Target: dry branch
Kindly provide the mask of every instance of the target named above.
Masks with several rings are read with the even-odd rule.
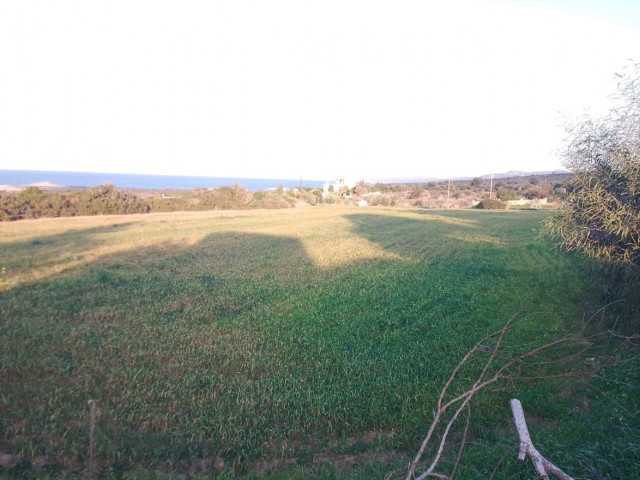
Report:
[[[522,461],[528,456],[531,460],[540,478],[545,480],[549,480],[548,472],[554,475],[561,480],[573,480],[573,478],[542,456],[538,450],[533,445],[529,433],[521,403],[518,399],[512,399],[510,402],[515,424],[520,440],[520,445],[518,459]]]
[[[514,357],[510,357],[499,353],[501,345],[506,334],[510,329],[515,316],[514,314],[501,329],[481,339],[471,348],[454,369],[440,393],[434,418],[426,434],[414,459],[410,464],[405,480],[423,480],[427,478],[453,478],[461,457],[465,444],[468,425],[468,417],[463,440],[458,451],[452,472],[448,476],[435,471],[442,457],[447,438],[453,425],[463,410],[468,409],[470,401],[480,390],[505,378],[524,379],[528,377],[510,376],[506,374],[507,370],[522,362],[543,352],[568,345],[579,346],[587,346],[576,353],[568,355],[562,359],[572,358],[585,352],[591,343],[581,338],[568,337],[555,340],[534,348]],[[460,371],[467,363],[471,357],[478,353],[489,355],[481,372],[472,386],[450,400],[444,401],[449,389]],[[455,409],[446,424],[440,438],[435,455],[426,468],[416,477],[416,471],[423,463],[423,457],[434,436],[436,430],[440,423],[444,421],[450,408]],[[534,464],[542,458],[544,468],[562,480],[572,479],[554,465],[539,454],[532,445],[529,437],[528,444],[531,452],[536,452],[537,456],[533,458]],[[535,379],[591,375],[595,372],[593,368],[583,372],[565,372],[559,375],[530,376]],[[497,337],[492,347],[485,346],[487,341]],[[494,361],[498,361],[502,363],[498,368],[490,369]],[[543,363],[558,363],[555,361]]]
[[[434,471],[441,458],[448,434],[454,422],[476,393],[485,386],[498,380],[499,375],[487,381],[483,381],[484,377],[488,370],[515,315],[513,315],[505,324],[501,330],[482,339],[466,354],[453,371],[440,394],[434,419],[426,436],[423,441],[419,450],[407,473],[406,480],[412,479],[432,436],[442,417],[451,406],[462,401],[456,411],[447,424],[443,433],[437,453],[426,471],[416,478],[422,480],[428,477],[439,477]],[[481,350],[482,342],[497,335],[498,339],[492,352],[477,380],[471,388],[443,405],[444,398],[450,386],[460,370],[466,363],[472,355]],[[464,449],[464,441],[459,449]],[[457,456],[462,456],[460,451]]]

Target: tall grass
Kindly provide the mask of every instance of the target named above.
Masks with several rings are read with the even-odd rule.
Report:
[[[81,476],[88,457],[87,399],[97,399],[96,468],[101,476],[260,475],[279,477],[376,477],[408,461],[431,418],[434,401],[452,368],[479,337],[495,330],[516,311],[520,322],[511,339],[514,344],[542,341],[575,328],[598,307],[597,283],[583,278],[580,257],[554,254],[549,244],[538,239],[538,226],[547,214],[533,211],[502,212],[360,209],[327,207],[279,211],[215,212],[37,220],[1,225],[0,362],[0,450],[13,458],[0,471],[6,475]],[[460,471],[461,478],[485,478],[501,457],[518,445],[510,424],[508,397],[517,395],[538,424],[535,441],[548,457],[572,471],[584,472],[590,468],[625,479],[638,467],[638,411],[637,360],[622,347],[614,351],[624,366],[587,381],[567,383],[506,384],[479,396],[472,424],[473,440]],[[528,478],[531,472],[508,457],[496,478]]]

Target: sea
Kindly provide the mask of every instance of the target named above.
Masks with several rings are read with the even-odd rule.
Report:
[[[107,184],[111,184],[122,189],[155,189],[160,190],[179,189],[212,188],[226,186],[240,185],[251,191],[265,190],[281,186],[285,188],[298,188],[302,180],[303,188],[322,188],[324,182],[319,180],[247,178],[237,177],[213,177],[191,176],[110,173],[76,172],[16,170],[0,170],[0,185],[8,185],[18,187],[22,187],[35,184],[49,184],[69,188],[84,188]]]

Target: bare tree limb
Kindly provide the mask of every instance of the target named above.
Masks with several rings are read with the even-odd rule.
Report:
[[[406,480],[410,480],[414,475],[429,442],[443,415],[449,407],[462,400],[462,402],[448,423],[442,436],[438,450],[431,464],[424,473],[422,473],[416,480],[422,480],[432,475],[437,465],[441,458],[444,447],[449,431],[461,412],[468,404],[472,397],[483,387],[498,380],[499,374],[487,381],[482,381],[499,349],[501,343],[512,322],[515,317],[515,313],[499,331],[487,336],[482,339],[468,352],[454,369],[442,390],[438,399],[437,408],[433,421],[426,436],[423,441],[419,450],[407,473]],[[459,371],[473,354],[479,351],[483,341],[497,335],[498,339],[482,371],[474,385],[468,390],[443,405],[443,401],[448,389]]]
[[[449,478],[453,478],[460,462],[462,455],[466,442],[471,416],[471,410],[469,405],[467,405],[467,418],[460,447],[453,467]]]
[[[544,366],[560,363],[569,359],[574,359],[584,353],[593,344],[583,338],[567,337],[551,341],[545,344],[534,347],[524,353],[514,356],[507,356],[498,352],[504,339],[515,317],[515,313],[501,329],[479,340],[467,353],[453,370],[441,391],[438,398],[433,420],[414,459],[409,465],[405,480],[424,480],[430,477],[452,479],[459,464],[466,439],[469,423],[468,415],[462,442],[456,456],[451,474],[447,476],[435,471],[443,456],[447,438],[453,425],[464,409],[469,409],[469,403],[480,390],[503,379],[516,380],[525,380],[535,378],[564,378],[576,376],[592,375],[598,370],[593,368],[583,371],[523,377],[516,375],[507,375],[506,371],[519,364],[530,364],[525,361],[546,351],[570,345],[581,348],[579,352],[571,352],[559,359],[534,363]],[[474,355],[479,353],[488,355],[483,368],[472,386],[448,401],[445,401],[450,388],[460,371]],[[543,472],[541,478],[548,479],[547,470],[562,480],[573,480],[536,451],[528,437],[528,443],[521,440],[521,455],[530,455],[535,452],[532,460],[538,472]],[[456,409],[449,418],[441,434],[437,449],[430,463],[417,477],[416,471],[423,461],[422,459],[437,429],[451,407]],[[502,362],[498,367],[492,369],[493,360]],[[496,339],[492,347],[487,346],[488,339]],[[522,450],[528,444],[527,450]]]
[[[531,460],[540,478],[546,480],[550,480],[547,471],[561,480],[575,480],[540,454],[540,453],[533,445],[529,433],[521,403],[518,399],[512,399],[510,402],[515,424],[520,440],[518,459],[522,461],[528,456]]]

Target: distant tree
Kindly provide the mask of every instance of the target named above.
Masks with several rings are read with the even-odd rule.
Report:
[[[360,196],[367,194],[369,190],[368,191],[368,186],[364,181],[360,181],[357,185],[355,189],[355,193]]]
[[[533,185],[538,185],[542,182],[541,181],[540,177],[536,176],[531,176],[529,179],[529,183]]]
[[[342,197],[348,196],[352,194],[352,191],[350,187],[346,186],[342,186],[339,188],[338,195]]]
[[[320,197],[315,195],[313,190],[309,189],[305,190],[303,190],[300,194],[300,199],[311,205],[315,205],[320,202],[319,201],[319,197],[321,199],[321,192],[318,193],[320,193]]]
[[[503,201],[515,200],[519,198],[519,195],[514,191],[508,188],[507,188],[502,187],[497,189],[497,196],[499,200],[505,202]]]
[[[424,187],[420,184],[416,184],[412,185],[410,190],[409,197],[411,199],[417,199],[421,198],[424,192]]]
[[[566,201],[558,214],[547,225],[548,231],[559,239],[561,247],[570,251],[575,250],[600,260],[607,270],[615,272],[619,279],[621,274],[624,280],[617,285],[627,292],[629,287],[637,292],[640,285],[640,63],[628,67],[624,75],[620,76],[617,98],[621,105],[600,119],[586,118],[568,127],[570,137],[564,156],[564,163],[574,174],[566,186]]]
[[[385,193],[390,191],[389,184],[379,182],[375,184],[371,187],[370,191],[377,192]]]
[[[501,209],[506,209],[506,204],[498,200],[492,199],[484,199],[478,203],[475,208],[482,209],[492,210]]]
[[[543,198],[550,196],[552,192],[552,188],[550,184],[537,183],[539,184],[527,184],[522,187],[521,192],[522,196],[528,199],[532,199]]]
[[[472,179],[470,183],[470,186],[476,188],[482,188],[484,183],[484,182],[481,178],[477,177],[476,177]]]

